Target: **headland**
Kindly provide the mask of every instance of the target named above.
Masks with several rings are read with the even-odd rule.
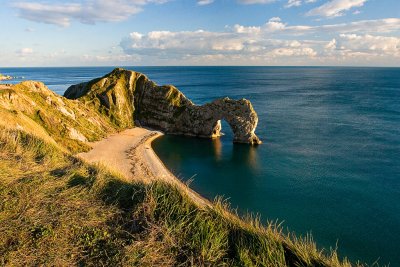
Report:
[[[249,100],[219,99],[202,106],[196,106],[173,86],[158,86],[142,74],[117,68],[103,77],[69,88],[63,97],[57,95],[40,82],[29,81],[14,85],[2,85],[0,89],[0,203],[4,203],[0,211],[0,229],[3,234],[0,240],[0,265],[100,265],[173,266],[353,266],[345,259],[340,261],[335,251],[327,253],[318,250],[312,239],[283,234],[280,226],[273,223],[264,225],[254,218],[239,218],[221,198],[210,202],[191,190],[167,170],[151,148],[151,141],[162,133],[142,128],[151,127],[169,134],[179,134],[215,139],[220,133],[219,119],[226,119],[234,131],[234,141],[255,145],[261,142],[255,134],[258,118]]]

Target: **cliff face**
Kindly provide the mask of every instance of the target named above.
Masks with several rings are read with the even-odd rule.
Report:
[[[118,127],[128,127],[134,124],[158,129],[170,134],[177,134],[210,138],[220,136],[221,126],[220,120],[225,119],[231,127],[234,134],[234,142],[254,144],[262,143],[255,134],[258,118],[249,100],[232,100],[228,98],[218,99],[210,103],[200,106],[194,104],[172,85],[158,86],[143,74],[122,69],[116,69],[104,77],[88,82],[72,86],[65,92],[64,96],[71,99],[77,99],[87,105],[94,105],[101,113],[106,114]]]

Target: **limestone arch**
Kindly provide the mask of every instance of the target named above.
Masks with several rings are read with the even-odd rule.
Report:
[[[214,123],[212,124],[210,136],[215,137],[220,136],[221,130],[222,128],[221,123],[221,119],[227,122],[231,129],[233,134],[233,142],[237,143],[241,143],[260,144],[261,142],[255,134],[255,130],[257,126],[258,122],[258,117],[249,101],[244,99],[240,100],[234,100],[227,98],[221,98],[223,99],[218,99],[207,105],[205,105],[207,109],[212,111]]]

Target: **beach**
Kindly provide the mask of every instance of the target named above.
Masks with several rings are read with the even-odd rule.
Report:
[[[191,199],[201,207],[210,206],[210,202],[192,190],[185,184],[170,172],[156,154],[151,146],[152,141],[164,134],[161,132],[139,127],[135,127],[115,134],[113,134],[102,140],[96,142],[88,143],[92,148],[89,152],[79,153],[78,157],[89,163],[98,164],[121,175],[129,182],[141,182],[147,184],[158,181],[162,181],[173,184],[186,192]]]
[[[182,137],[175,135],[146,137],[145,141],[152,139],[151,148],[164,165],[178,177],[180,185],[190,182],[190,187],[206,199],[212,200],[220,195],[229,199],[229,204],[242,215],[251,212],[259,214],[262,221],[284,221],[283,227],[302,235],[312,232],[318,245],[325,248],[334,247],[338,240],[338,255],[345,255],[354,261],[361,259],[372,263],[380,256],[383,262],[399,265],[396,242],[399,238],[398,228],[399,216],[398,194],[399,182],[399,137],[397,124],[399,69],[393,68],[289,67],[130,67],[146,74],[159,84],[176,84],[181,92],[195,103],[201,105],[226,95],[234,99],[249,98],[259,116],[257,135],[265,142],[257,147],[232,144],[234,136],[229,124],[222,119],[222,131],[225,135],[215,140]],[[25,122],[26,110],[31,119],[40,119],[35,115],[39,108],[29,104],[24,107],[13,97],[14,107],[4,115],[16,116],[14,125],[38,133],[49,141],[46,130],[64,146],[70,148],[73,155],[92,149],[85,143],[77,143],[69,138],[70,128],[77,130],[89,140],[101,140],[112,133],[134,127],[129,125],[115,129],[111,127],[104,129],[97,124],[88,129],[94,120],[105,126],[99,114],[63,99],[69,113],[83,114],[78,123],[65,113],[60,112],[61,106],[52,106],[55,112],[49,112],[47,102],[41,100],[47,97],[39,98],[41,114],[45,118],[34,122],[49,128],[33,127]],[[78,84],[113,71],[112,67],[88,67],[84,68],[25,68],[2,70],[14,76],[43,81],[54,92],[62,95],[70,84]],[[140,149],[134,148],[147,165],[135,163],[137,173],[131,175],[132,165],[124,163],[115,167],[120,174],[125,168],[125,174],[119,179],[152,181],[157,174],[147,175],[144,166],[148,166],[147,154],[140,154]],[[104,156],[108,166],[127,161],[124,152],[133,146],[128,139],[120,148],[122,158]],[[4,104],[8,107],[10,93],[3,92]],[[0,85],[0,91],[9,91],[10,86]],[[22,79],[15,79],[9,83],[19,83]],[[158,105],[153,105],[150,110],[159,109]],[[3,119],[8,124],[15,119]],[[114,148],[106,143],[103,148]],[[123,122],[136,121],[123,118]],[[55,117],[61,120],[52,123]],[[52,103],[62,103],[55,99]],[[244,79],[250,83],[243,84]]]

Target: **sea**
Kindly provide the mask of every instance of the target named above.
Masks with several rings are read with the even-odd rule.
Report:
[[[176,176],[202,195],[212,200],[218,196],[224,197],[239,214],[251,213],[259,217],[263,223],[270,221],[281,224],[283,231],[305,236],[311,233],[319,248],[337,248],[340,257],[346,256],[351,260],[371,264],[378,261],[380,265],[400,266],[400,68],[320,67],[124,67],[131,70],[142,72],[159,84],[173,84],[195,103],[201,105],[214,99],[227,96],[234,99],[246,98],[251,101],[259,117],[256,133],[264,144],[257,146],[232,143],[233,135],[229,125],[222,120],[222,137],[214,140],[166,135],[153,142],[153,148],[165,164]],[[71,85],[102,76],[111,71],[114,67],[72,67],[68,68],[0,68],[0,73],[17,77],[12,83],[28,80],[39,80],[60,95]]]

